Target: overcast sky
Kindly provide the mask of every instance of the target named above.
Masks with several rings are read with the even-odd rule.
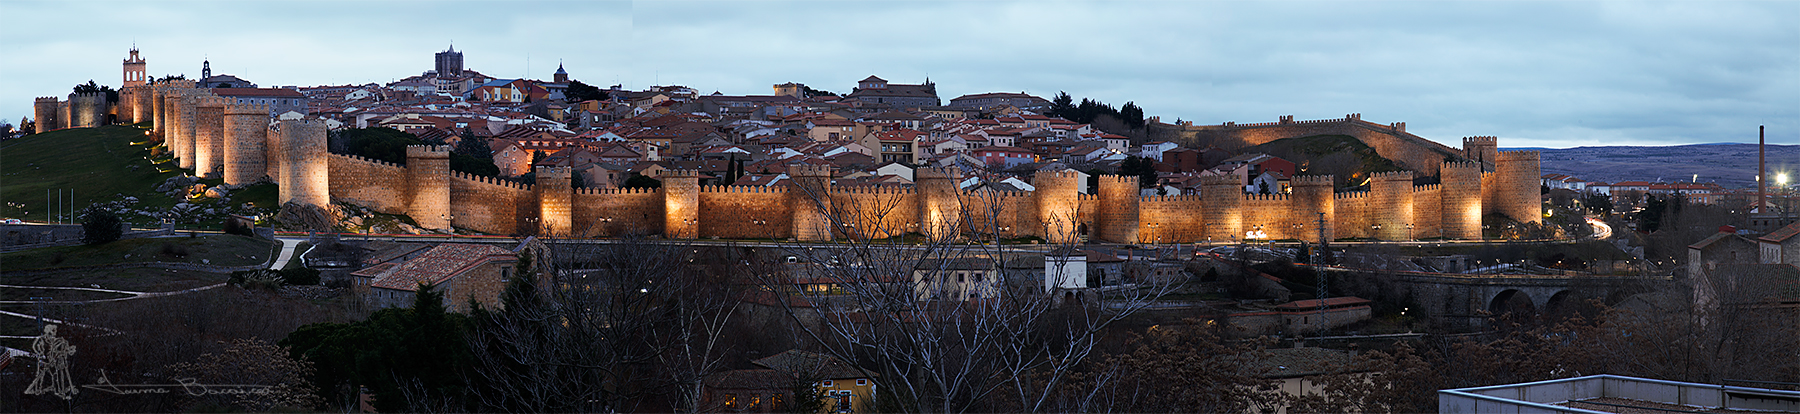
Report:
[[[731,1],[543,2],[310,1],[300,2],[0,1],[0,118],[12,124],[30,113],[31,97],[69,94],[71,86],[91,79],[118,86],[121,60],[135,41],[153,75],[199,75],[202,59],[211,59],[215,74],[234,74],[264,86],[389,82],[432,69],[432,55],[452,43],[465,54],[466,66],[492,76],[548,79],[559,62],[584,83],[640,89],[655,84],[689,85],[705,93],[770,94],[772,84],[794,82],[843,94],[871,73],[897,83],[936,81],[941,98],[992,91],[1025,92],[1048,98],[1060,91],[1117,105],[1133,100],[1150,115],[1202,123],[1275,121],[1281,114],[1316,120],[1358,113],[1373,123],[1407,122],[1409,131],[1457,147],[1462,136],[1499,135],[1503,148],[1755,142],[1757,124],[1769,125],[1771,143],[1800,144],[1800,2],[1199,2],[824,2]]]

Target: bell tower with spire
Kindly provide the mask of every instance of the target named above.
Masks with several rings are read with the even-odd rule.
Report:
[[[204,81],[207,79],[212,77],[210,66],[210,60],[208,59],[203,61],[203,68],[201,72],[200,80]]]
[[[564,69],[560,61],[558,68],[554,74],[553,77],[555,83],[560,83],[564,84],[568,83],[568,73]]]
[[[129,57],[123,61],[123,78],[122,83],[123,87],[142,86],[148,83],[146,61],[140,57],[138,49],[133,45],[129,52]]]

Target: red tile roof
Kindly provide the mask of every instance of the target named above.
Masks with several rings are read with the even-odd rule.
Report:
[[[436,285],[493,259],[504,258],[511,258],[511,252],[491,245],[480,244],[446,243],[438,246],[411,260],[405,262],[385,276],[371,282],[371,287],[410,291],[416,290],[420,283]]]

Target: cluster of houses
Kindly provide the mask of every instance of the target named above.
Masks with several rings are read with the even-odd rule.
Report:
[[[1610,197],[1615,206],[1632,206],[1641,205],[1646,195],[1666,196],[1681,195],[1690,203],[1718,204],[1730,201],[1740,201],[1748,205],[1756,196],[1756,189],[1728,189],[1716,183],[1710,182],[1672,182],[1620,181],[1611,183],[1585,180],[1565,174],[1546,174],[1542,177],[1542,185],[1554,195],[1560,193],[1579,195],[1598,195]]]
[[[618,85],[577,94],[569,89],[578,84],[560,65],[550,81],[494,78],[461,67],[461,52],[450,50],[438,54],[437,69],[390,83],[293,88],[305,98],[307,115],[325,118],[335,128],[391,128],[411,133],[427,141],[456,145],[468,138],[486,142],[503,177],[527,176],[538,166],[570,167],[577,173],[577,186],[598,188],[621,187],[634,176],[654,177],[662,169],[699,170],[705,185],[783,185],[789,165],[832,165],[840,185],[911,185],[913,168],[925,166],[958,166],[997,185],[1030,189],[1023,178],[1042,168],[1114,172],[1131,156],[1152,160],[1159,186],[1144,190],[1146,194],[1198,194],[1202,175],[1235,175],[1249,192],[1281,193],[1295,170],[1293,162],[1263,154],[1236,154],[1216,148],[1184,148],[1168,141],[1133,145],[1130,137],[1049,115],[1050,101],[1024,93],[997,92],[963,95],[943,102],[929,79],[920,84],[895,83],[871,75],[842,96],[796,83],[776,84],[771,95],[704,94],[691,87],[670,85],[628,91]]]

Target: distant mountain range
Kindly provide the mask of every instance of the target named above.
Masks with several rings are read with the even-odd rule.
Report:
[[[1544,174],[1559,173],[1590,181],[1616,182],[1621,181],[1691,181],[1698,175],[1698,182],[1715,182],[1727,188],[1754,188],[1758,145],[1738,143],[1716,143],[1673,146],[1604,146],[1561,149],[1507,148],[1503,150],[1536,150],[1541,152],[1541,167]],[[1784,171],[1790,174],[1790,185],[1800,181],[1800,145],[1767,145],[1766,160],[1770,176]]]

